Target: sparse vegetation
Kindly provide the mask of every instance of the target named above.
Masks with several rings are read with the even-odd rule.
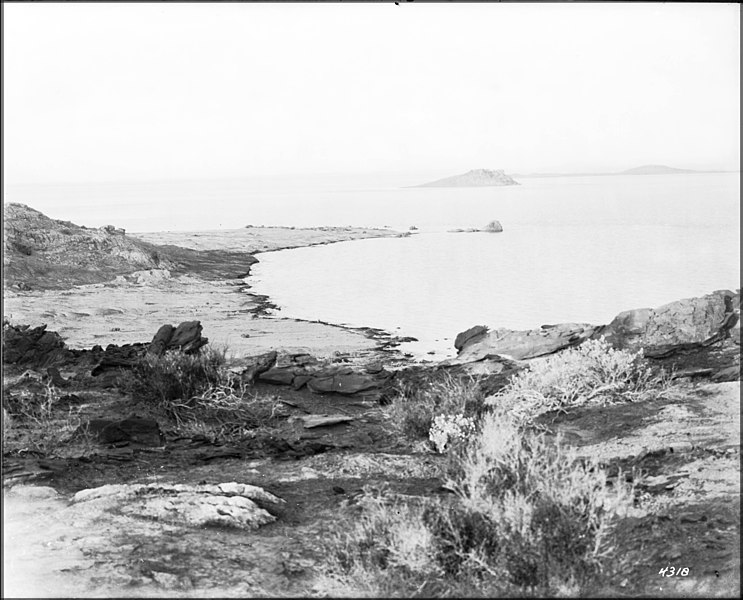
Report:
[[[353,526],[344,523],[328,545],[330,562],[321,584],[331,593],[385,596],[469,596],[520,595],[524,596],[579,595],[600,576],[602,561],[611,555],[609,534],[617,519],[625,515],[632,505],[633,489],[621,476],[610,486],[604,471],[593,461],[580,460],[572,449],[548,443],[542,435],[525,432],[514,418],[499,409],[483,417],[478,432],[457,452],[451,452],[447,485],[455,494],[449,501],[427,499],[415,504],[368,493],[360,503],[362,513]]]
[[[415,438],[428,438],[434,419],[440,415],[462,415],[467,417],[479,414],[483,405],[483,396],[475,379],[470,377],[457,378],[445,371],[421,383],[399,384],[388,410],[392,423],[405,436]]]
[[[3,452],[31,451],[48,456],[54,456],[60,454],[62,448],[70,442],[81,423],[78,408],[69,407],[66,413],[59,414],[60,395],[57,389],[49,383],[38,391],[23,390],[18,393],[13,393],[6,387],[3,391]]]
[[[642,351],[636,353],[613,349],[604,339],[587,341],[577,347],[562,351],[558,354],[531,361],[527,369],[516,374],[505,388],[497,394],[486,399],[486,405],[500,407],[512,415],[528,421],[543,413],[590,404],[604,404],[616,402],[634,402],[667,393],[670,387],[670,377],[663,372],[655,375],[644,361]]]
[[[227,349],[215,349],[207,346],[199,354],[189,355],[178,351],[168,352],[161,356],[147,355],[138,363],[134,370],[133,393],[147,399],[154,400],[167,415],[174,420],[181,433],[194,432],[220,441],[242,437],[246,431],[256,427],[270,425],[277,416],[280,405],[276,398],[263,396],[252,391],[251,387],[226,368]]]
[[[223,367],[226,361],[225,352],[208,346],[196,354],[186,354],[179,351],[170,351],[160,356],[148,353],[134,366],[133,373],[135,382],[133,392],[144,399],[158,401],[167,412],[171,409],[174,401],[187,400],[206,391],[210,387],[220,384],[223,378]]]

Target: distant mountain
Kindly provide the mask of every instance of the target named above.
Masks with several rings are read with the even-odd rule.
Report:
[[[472,187],[520,185],[502,170],[475,169],[463,174],[450,177],[412,187]]]
[[[514,174],[513,177],[524,178],[539,178],[562,177],[603,176],[626,175],[643,175],[666,174],[716,173],[722,173],[727,171],[701,171],[675,168],[662,165],[645,165],[619,172],[595,172],[559,173],[534,173]]]
[[[663,165],[644,165],[623,171],[619,174],[632,175],[641,175],[664,174],[675,174],[698,173],[698,171],[670,167]]]

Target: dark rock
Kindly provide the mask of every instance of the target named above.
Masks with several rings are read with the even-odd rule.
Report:
[[[70,383],[62,377],[60,373],[58,368],[54,367],[47,367],[47,373],[52,384],[57,387],[65,387]]]
[[[208,339],[202,338],[201,334],[202,328],[200,321],[191,321],[182,323],[175,329],[168,345],[168,349],[178,349],[187,354],[195,353],[202,347],[208,343]]]
[[[711,378],[713,381],[718,382],[735,381],[740,380],[740,365],[733,365],[722,369],[713,374]]]
[[[454,346],[456,350],[461,351],[466,344],[470,342],[475,342],[488,332],[488,328],[486,326],[478,325],[470,328],[458,334],[455,339]]]
[[[131,442],[147,446],[162,446],[166,441],[157,421],[133,416],[125,419],[117,421],[105,419],[92,419],[78,428],[79,433],[87,433],[95,436],[101,443],[110,444],[115,444],[123,442]]]
[[[148,349],[148,353],[154,354],[159,356],[163,354],[173,336],[175,329],[171,324],[163,324],[158,330],[152,340]]]
[[[375,388],[379,386],[379,380],[368,376],[352,373],[343,373],[330,376],[322,377],[314,377],[307,382],[307,388],[313,392],[318,393],[327,393],[332,392],[347,395]]]
[[[276,350],[253,357],[247,358],[247,365],[241,374],[242,381],[249,383],[254,382],[257,377],[268,370],[276,364],[277,358],[277,354]]]
[[[3,334],[3,363],[41,368],[65,363],[72,358],[72,353],[67,349],[63,340],[56,332],[46,331],[46,324],[31,329],[28,325],[20,326],[13,326],[5,323]]]
[[[118,370],[127,370],[133,368],[145,352],[145,344],[127,344],[120,347],[112,344],[106,347],[106,349],[97,365],[91,371],[92,377],[99,377],[103,372]]]
[[[313,378],[308,375],[295,375],[292,385],[295,390],[300,390],[305,384]]]
[[[688,351],[713,344],[728,337],[739,321],[739,310],[734,307],[741,302],[739,295],[727,290],[720,290],[704,296],[675,301],[654,309],[645,308],[626,311],[617,315],[611,323],[596,334],[604,336],[607,342],[616,348],[636,351],[643,347],[646,356],[659,358],[681,351]]]
[[[273,367],[264,372],[259,375],[258,379],[264,382],[279,385],[292,385],[295,375],[294,369],[290,367]]]
[[[208,338],[201,337],[201,333],[203,328],[200,321],[188,321],[182,323],[176,328],[168,324],[163,325],[156,333],[147,351],[158,356],[169,350],[178,350],[187,354],[193,354],[199,351],[202,347],[208,343]]]

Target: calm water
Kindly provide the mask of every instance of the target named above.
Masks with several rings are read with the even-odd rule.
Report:
[[[135,231],[229,229],[249,224],[309,226],[336,225],[418,227],[420,233],[409,238],[367,240],[264,254],[253,272],[254,290],[269,295],[281,308],[281,315],[359,326],[380,327],[422,340],[405,348],[419,355],[436,350],[437,358],[449,354],[455,333],[477,323],[496,327],[531,328],[546,323],[574,321],[604,324],[624,309],[662,304],[677,299],[740,286],[740,234],[739,173],[643,176],[608,176],[523,179],[520,186],[493,188],[402,188],[436,176],[378,176],[361,179],[314,177],[279,179],[7,187],[4,201],[24,202],[53,217],[93,227],[109,223]],[[495,218],[502,222],[503,234],[453,234],[446,231],[457,227],[481,227]]]

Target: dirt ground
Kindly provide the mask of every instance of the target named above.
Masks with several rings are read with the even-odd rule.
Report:
[[[364,489],[385,487],[389,492],[412,497],[428,497],[448,493],[441,486],[442,457],[394,436],[383,407],[371,403],[259,383],[256,391],[281,398],[284,409],[275,428],[225,448],[201,436],[184,438],[164,423],[166,441],[163,446],[69,444],[55,456],[40,455],[30,449],[3,456],[4,493],[5,595],[43,597],[143,596],[234,597],[249,595],[305,596],[323,592],[316,588],[324,533],[352,510],[354,499]],[[611,586],[594,590],[600,596],[736,596],[739,589],[740,493],[739,382],[686,384],[672,397],[636,404],[589,408],[560,416],[549,424],[550,430],[589,455],[598,455],[611,472],[643,474],[638,493],[645,514],[624,521],[615,538],[621,559],[612,565]],[[114,483],[220,483],[233,481],[259,486],[285,500],[275,522],[250,532],[217,527],[194,527],[125,516],[115,510],[94,513],[69,500],[77,491]],[[128,415],[158,416],[153,409],[118,390],[66,389],[83,418],[122,418]],[[315,414],[351,417],[351,421],[310,429],[298,427],[296,418]],[[663,577],[657,573],[668,565],[686,576]],[[8,367],[5,380],[21,375]]]

